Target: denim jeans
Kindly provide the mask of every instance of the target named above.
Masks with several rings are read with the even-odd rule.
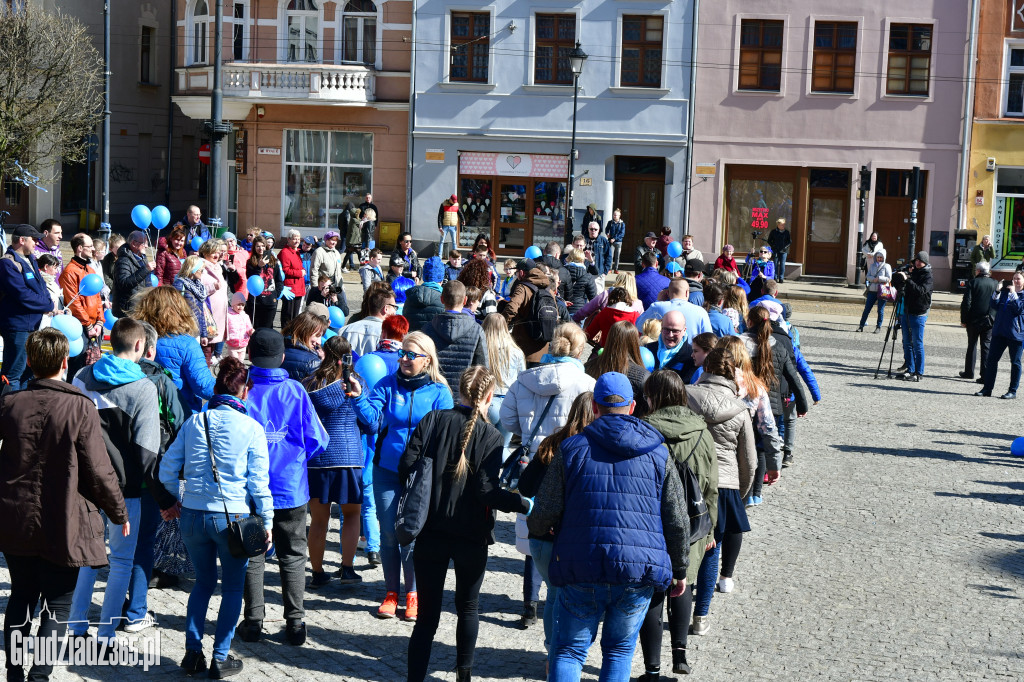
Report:
[[[366,552],[380,552],[380,526],[377,518],[372,473],[372,467],[364,467],[364,472],[371,472],[368,476],[364,474],[362,482],[363,498],[361,509],[361,534],[366,540]]]
[[[405,578],[404,584],[406,593],[416,591],[416,582],[412,557],[415,543],[407,546],[399,546],[395,531],[398,502],[404,486],[397,473],[374,464],[373,482],[375,502],[380,529],[381,558],[386,591],[399,593],[402,574]]]
[[[867,291],[865,305],[859,325],[860,329],[864,327],[872,307],[877,303],[877,320],[876,327],[882,327],[884,319],[885,299],[879,299],[877,292]]]
[[[31,332],[24,331],[2,333],[3,344],[2,373],[8,380],[13,391],[19,391],[26,387],[27,381],[32,375],[31,371],[27,366],[27,355],[26,346],[28,337]]]
[[[784,432],[781,434],[784,441],[784,445],[783,449],[784,453],[792,453],[795,449],[795,428],[797,420],[797,406],[795,400],[792,400],[784,406]]]
[[[721,546],[720,541],[713,549],[706,552],[699,567],[696,586],[696,599],[694,607],[694,615],[701,616],[707,616],[718,579],[719,561]]]
[[[500,419],[500,410],[505,396],[494,395],[488,411],[488,420],[501,434],[503,438],[503,462],[506,457],[511,454],[510,448],[510,444],[513,434],[502,426]]]
[[[599,625],[604,621],[601,638],[602,660],[599,681],[606,682],[629,680],[638,635],[654,591],[654,586],[591,583],[587,584],[571,584],[560,588],[557,601],[556,624],[549,654],[550,667],[549,682],[560,682],[580,679],[589,648],[596,637]]]
[[[923,340],[925,324],[927,320],[927,315],[912,315],[905,312],[902,319],[903,335],[904,358],[907,368],[907,372],[911,374],[924,374],[925,358]]]
[[[619,268],[622,244],[621,242],[615,242],[610,245],[612,250],[612,257],[613,269],[617,272]]]
[[[785,277],[785,268],[788,254],[784,251],[772,253],[772,258],[775,266],[774,279],[778,282],[783,282]]]
[[[101,639],[113,639],[119,622],[131,579],[137,542],[139,535],[136,531],[140,524],[141,498],[125,498],[131,531],[127,538],[122,536],[122,526],[107,519],[109,535],[109,571],[103,599],[97,636]],[[69,628],[73,634],[80,635],[85,634],[89,625],[89,615],[97,569],[82,566],[79,573],[70,611]]]
[[[983,389],[987,394],[992,392],[998,372],[998,365],[1004,351],[1008,349],[1011,363],[1009,392],[1016,393],[1019,387],[1021,375],[1022,349],[1024,350],[1022,342],[1006,336],[997,335],[993,337],[984,376],[985,380]]]
[[[547,587],[546,601],[543,613],[544,629],[544,644],[546,650],[550,650],[550,645],[554,622],[555,604],[557,600],[558,588],[551,584],[549,576],[549,566],[553,551],[553,544],[555,543],[531,538],[529,542],[531,554],[536,568]]]
[[[444,260],[447,260],[447,256],[444,247],[446,240],[450,240],[451,243],[449,249],[455,248],[458,246],[457,237],[457,228],[453,226],[445,226],[440,237],[437,255]]]
[[[181,512],[180,525],[182,537],[195,568],[196,580],[187,602],[185,647],[187,651],[202,651],[206,615],[211,597],[217,585],[217,561],[219,557],[221,568],[221,603],[214,636],[213,658],[217,660],[224,660],[228,654],[242,604],[243,591],[248,559],[234,557],[229,550],[228,541],[227,521],[223,512],[201,511],[183,508]],[[242,514],[234,514],[232,520],[241,520]]]
[[[138,526],[132,528],[132,533],[138,535],[128,594],[128,603],[124,614],[129,623],[143,619],[147,614],[148,583],[152,575],[155,559],[154,549],[157,531],[162,520],[158,503],[150,494],[144,493],[141,499],[140,519]]]

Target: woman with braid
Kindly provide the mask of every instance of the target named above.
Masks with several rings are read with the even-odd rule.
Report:
[[[479,625],[478,599],[485,572],[489,545],[494,543],[493,529],[496,510],[529,514],[533,505],[532,500],[502,489],[497,484],[503,456],[503,438],[496,428],[487,423],[487,415],[497,381],[491,371],[479,366],[471,366],[461,375],[458,394],[463,402],[452,409],[431,411],[420,421],[408,443],[399,465],[399,478],[404,481],[415,461],[421,457],[433,458],[432,504],[424,528],[418,536],[413,561],[419,596],[419,613],[408,647],[408,681],[417,682],[425,679],[432,644],[440,619],[445,580],[449,564],[453,560],[456,577],[455,603],[458,620],[456,628],[457,681],[469,681]]]

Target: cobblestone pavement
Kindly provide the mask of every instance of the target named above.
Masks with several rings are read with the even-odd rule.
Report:
[[[951,320],[927,325],[927,377],[918,385],[873,378],[884,335],[854,334],[856,306],[816,308],[802,303],[795,314],[805,353],[821,384],[824,398],[798,426],[797,462],[765,494],[765,504],[751,511],[751,524],[737,568],[735,592],[714,596],[710,634],[689,639],[695,680],[841,680],[1024,679],[1022,608],[1024,593],[1024,460],[1009,455],[1010,440],[1023,434],[1020,403],[972,397],[976,384],[952,377],[962,368],[963,331]],[[378,620],[371,615],[383,594],[382,571],[368,567],[361,555],[355,563],[365,582],[352,588],[335,585],[307,594],[309,642],[299,649],[284,643],[280,591],[274,561],[269,567],[267,637],[259,644],[234,643],[233,652],[247,663],[238,680],[287,679],[403,680],[410,623]],[[481,625],[474,674],[480,680],[541,679],[545,668],[541,626],[519,631],[522,561],[512,546],[513,518],[502,514],[481,597]],[[183,653],[183,621],[188,585],[183,589],[152,591],[150,603],[161,626],[142,635],[160,637],[162,661],[155,670],[71,667],[57,670],[55,680],[118,680],[181,674],[176,666]],[[454,680],[455,617],[452,602],[453,576],[449,574],[447,605],[432,653],[431,680]],[[339,566],[337,521],[333,521],[329,538],[328,571]],[[585,666],[584,679],[596,679],[601,657],[596,644]],[[5,602],[8,574],[0,567],[0,602]],[[996,391],[1005,390],[1009,368],[1005,360]],[[94,609],[97,616],[103,581],[98,581]],[[634,660],[634,676],[642,672],[639,650]],[[663,662],[671,661],[666,632]]]

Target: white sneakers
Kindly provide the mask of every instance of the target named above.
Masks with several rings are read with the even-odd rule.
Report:
[[[722,577],[719,581],[717,586],[719,591],[723,593],[729,593],[733,591],[734,587],[734,580],[731,578]]]
[[[694,615],[691,630],[692,634],[696,636],[701,636],[706,634],[710,628],[710,616],[702,616]]]
[[[129,623],[125,626],[125,632],[130,633],[136,633],[157,625],[157,622],[155,616],[152,612],[147,612],[146,616],[140,620]]]

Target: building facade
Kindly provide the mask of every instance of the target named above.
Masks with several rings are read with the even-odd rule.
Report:
[[[223,48],[223,118],[232,122],[234,130],[227,138],[222,194],[227,199],[226,224],[241,231],[255,225],[278,235],[292,228],[315,236],[337,226],[338,217],[348,204],[358,207],[371,193],[385,233],[391,234],[406,223],[406,192],[410,54],[412,4],[406,0],[238,0],[224,2]],[[193,120],[209,119],[213,81],[214,0],[177,0],[178,42],[185,46],[177,58],[175,103]]]
[[[758,3],[724,0],[701,5],[693,157],[698,176],[692,191],[690,228],[700,249],[715,252],[729,242],[743,255],[755,247],[779,218],[785,218],[793,240],[787,273],[854,279],[861,239],[877,231],[893,263],[909,258],[914,192],[912,168],[920,168],[915,251],[929,251],[938,287],[950,284],[952,241],[957,227],[957,184],[961,154],[970,5],[962,0],[936,0],[927,3],[905,0],[852,5],[839,2],[766,0]],[[865,202],[862,233],[859,217],[859,179],[862,166],[867,168],[872,185]]]
[[[578,42],[587,56],[579,81],[574,199],[575,231],[588,205],[593,203],[604,225],[618,206],[628,227],[624,251],[628,254],[646,231],[680,223],[683,208],[690,55],[690,3],[637,0],[628,3],[587,0],[574,4],[501,0],[485,6],[415,0],[414,107],[412,117],[411,233],[419,246],[438,242],[437,215],[441,202],[456,193],[469,225],[460,235],[460,244],[468,246],[479,233],[488,235],[497,254],[519,256],[528,245],[564,240],[573,112],[574,80],[568,57]]]

